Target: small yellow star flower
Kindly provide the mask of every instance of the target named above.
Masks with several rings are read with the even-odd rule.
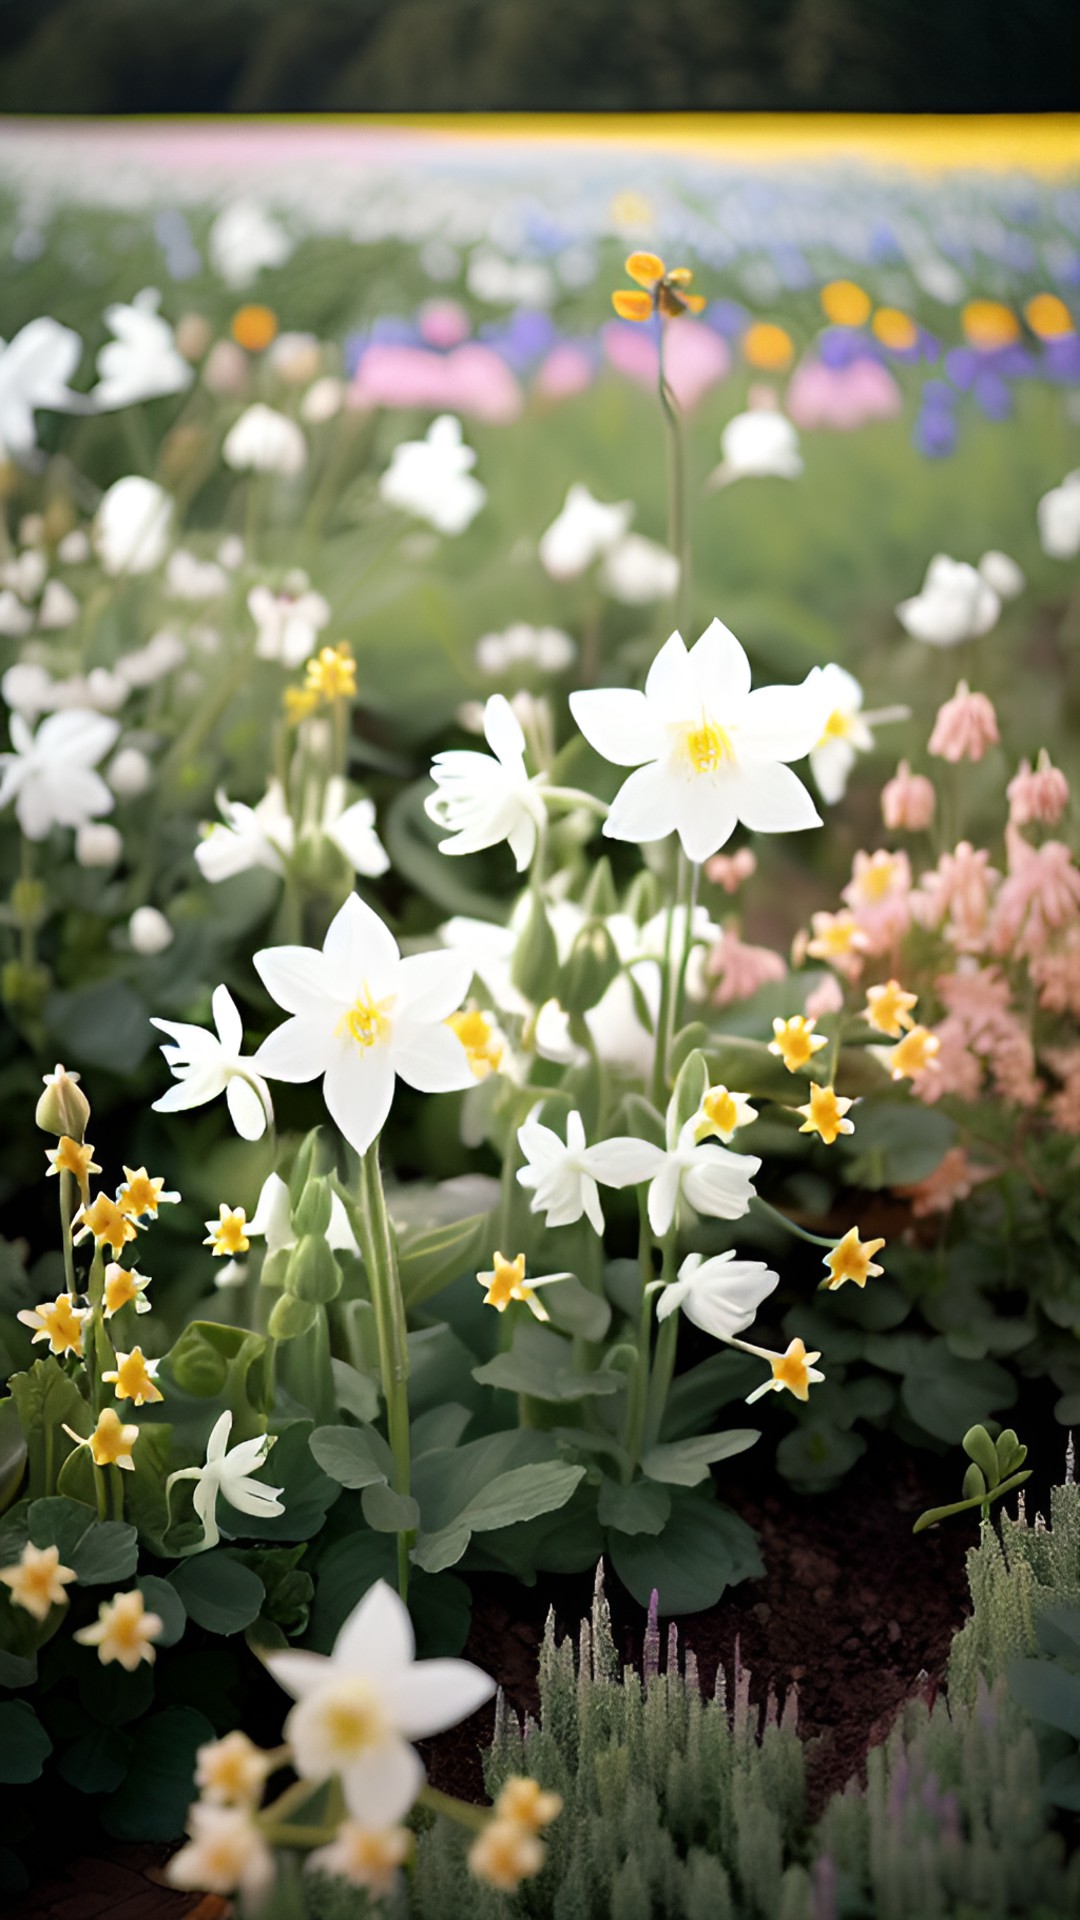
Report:
[[[319,706],[319,693],[304,687],[291,687],[286,689],[283,698],[283,703],[286,721],[289,725],[296,726],[313,714]]]
[[[219,1219],[206,1221],[207,1237],[202,1244],[211,1247],[215,1257],[234,1257],[249,1250],[250,1243],[245,1231],[246,1217],[244,1208],[231,1209],[223,1201],[219,1206]]]
[[[867,1004],[863,1016],[873,1028],[891,1038],[900,1039],[902,1032],[913,1027],[914,1023],[910,1015],[919,997],[905,991],[894,978],[883,984],[867,988]]]
[[[850,960],[852,956],[864,951],[868,943],[866,935],[850,911],[842,911],[834,915],[824,912],[814,913],[812,917],[812,936],[807,945],[807,952],[811,957],[826,961]]]
[[[204,1799],[215,1804],[253,1804],[260,1800],[264,1784],[275,1765],[272,1756],[259,1748],[239,1729],[220,1739],[197,1748],[195,1783]]]
[[[808,1398],[810,1385],[821,1381],[825,1376],[812,1364],[820,1358],[820,1352],[807,1350],[801,1338],[795,1337],[783,1354],[774,1354],[758,1349],[749,1349],[770,1362],[772,1377],[747,1396],[747,1404],[754,1402],[767,1392],[788,1389],[797,1398],[805,1402]]]
[[[372,1899],[380,1900],[391,1892],[399,1869],[405,1864],[412,1850],[413,1840],[409,1830],[400,1826],[378,1830],[366,1828],[358,1820],[346,1819],[338,1827],[332,1842],[309,1857],[315,1870],[321,1870],[339,1877],[355,1887],[364,1888]]]
[[[356,663],[349,644],[341,641],[336,647],[324,646],[306,665],[305,691],[316,694],[321,700],[330,703],[355,697],[357,691],[356,680]]]
[[[515,1893],[523,1880],[533,1877],[542,1870],[547,1850],[535,1834],[515,1820],[496,1818],[489,1822],[469,1848],[468,1865],[473,1876],[485,1884],[507,1893]]]
[[[854,1133],[854,1123],[844,1118],[853,1103],[851,1099],[837,1096],[831,1086],[823,1088],[815,1085],[810,1088],[810,1103],[796,1109],[805,1118],[799,1133],[818,1134],[825,1145],[832,1145],[840,1134]]]
[[[156,1649],[152,1643],[162,1629],[163,1622],[160,1616],[146,1610],[142,1592],[134,1591],[115,1594],[112,1600],[100,1604],[98,1622],[75,1633],[73,1637],[79,1644],[96,1647],[102,1665],[118,1662],[129,1672],[135,1671],[142,1661],[152,1665],[156,1658]]]
[[[151,1303],[143,1296],[150,1282],[150,1276],[143,1276],[134,1269],[125,1269],[115,1262],[106,1266],[103,1297],[104,1303],[104,1316],[107,1320],[122,1307],[133,1302],[138,1313],[149,1312]]]
[[[114,1408],[109,1407],[102,1410],[93,1434],[88,1437],[81,1437],[65,1424],[63,1429],[79,1446],[89,1446],[95,1466],[102,1467],[113,1465],[126,1470],[135,1470],[131,1452],[139,1436],[139,1427],[135,1424],[123,1424]]]
[[[857,1228],[853,1227],[823,1259],[831,1276],[825,1284],[828,1290],[834,1290],[850,1280],[863,1289],[868,1278],[879,1276],[884,1269],[873,1263],[872,1256],[885,1245],[883,1237],[862,1243]]]
[[[456,1035],[465,1049],[470,1067],[477,1080],[482,1080],[499,1068],[504,1052],[503,1041],[496,1027],[478,1007],[468,1007],[449,1016],[446,1023]]]
[[[81,1144],[65,1135],[60,1138],[57,1148],[46,1150],[46,1156],[49,1161],[48,1175],[57,1175],[66,1172],[74,1176],[78,1183],[84,1205],[89,1200],[89,1175],[101,1173],[101,1167],[93,1162],[94,1148],[88,1143]]]
[[[533,1832],[538,1832],[551,1823],[562,1812],[563,1800],[558,1793],[543,1790],[537,1781],[529,1776],[513,1775],[506,1782],[494,1804],[495,1818],[511,1820]]]
[[[83,1352],[83,1329],[91,1310],[77,1308],[73,1295],[66,1292],[57,1296],[53,1302],[42,1302],[34,1310],[20,1310],[16,1316],[21,1323],[33,1329],[32,1344],[47,1339],[51,1353],[61,1355],[69,1352],[80,1358]]]
[[[78,1578],[73,1570],[60,1564],[59,1550],[54,1544],[40,1549],[28,1540],[22,1550],[19,1561],[0,1570],[0,1581],[9,1588],[12,1602],[33,1615],[40,1622],[45,1620],[53,1606],[66,1604],[68,1597],[64,1588]]]
[[[781,1058],[788,1071],[793,1073],[805,1069],[814,1054],[828,1044],[827,1037],[816,1033],[814,1020],[801,1015],[795,1015],[786,1020],[774,1018],[773,1025],[774,1040],[769,1043],[769,1051]]]
[[[684,291],[693,278],[691,271],[686,268],[667,269],[659,256],[651,252],[635,251],[625,261],[625,270],[643,291],[620,289],[612,293],[612,304],[620,318],[637,322],[647,322],[657,311],[672,319],[688,312],[699,314],[707,304],[704,298]]]
[[[145,1166],[134,1171],[125,1166],[123,1170],[126,1182],[117,1192],[117,1203],[124,1214],[136,1218],[148,1214],[156,1218],[160,1204],[179,1202],[180,1193],[163,1191],[164,1182],[163,1177],[149,1177]]]
[[[162,1401],[164,1396],[154,1383],[158,1362],[146,1360],[140,1348],[136,1346],[130,1353],[116,1352],[117,1368],[102,1374],[103,1381],[114,1385],[115,1396],[118,1400],[131,1399],[136,1406]]]
[[[694,1133],[695,1144],[709,1137],[718,1137],[724,1145],[729,1143],[738,1129],[755,1121],[759,1115],[744,1094],[731,1092],[723,1085],[708,1090],[703,1098]]]
[[[493,1256],[493,1270],[476,1274],[478,1283],[486,1288],[484,1304],[492,1305],[499,1313],[503,1313],[512,1301],[525,1303],[538,1320],[545,1321],[550,1317],[533,1293],[533,1286],[548,1283],[539,1280],[527,1285],[525,1280],[526,1256],[522,1252],[511,1262],[496,1250]]]
[[[103,1192],[98,1194],[92,1204],[83,1206],[74,1218],[81,1228],[75,1237],[79,1241],[88,1233],[92,1234],[96,1245],[108,1245],[117,1256],[126,1244],[136,1238],[137,1226],[113,1199]]]
[[[892,1078],[896,1080],[906,1077],[915,1078],[925,1072],[935,1070],[937,1066],[936,1056],[940,1049],[940,1038],[925,1027],[915,1025],[889,1054],[888,1062]]]

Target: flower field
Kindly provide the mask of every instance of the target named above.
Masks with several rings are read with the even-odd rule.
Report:
[[[155,1843],[179,1915],[201,1894],[283,1920],[455,1913],[807,1920],[1070,1912],[1078,1889],[1080,1552],[1069,1430],[1080,1416],[1080,866],[1076,860],[1080,615],[1080,157],[1066,130],[1014,123],[988,134],[778,138],[773,154],[698,127],[55,126],[0,127],[0,997],[0,1366],[0,1775],[14,1816],[0,1846],[0,1884],[26,1916],[58,1822],[68,1855]],[[853,1628],[834,1712],[811,1679],[837,1583]],[[992,1795],[1022,1748],[1015,1821]],[[799,1741],[794,1692],[805,1681],[818,1745]],[[883,1564],[926,1603],[889,1595]],[[539,1665],[519,1684],[509,1641]]]

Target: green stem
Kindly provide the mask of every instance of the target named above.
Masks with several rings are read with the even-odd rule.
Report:
[[[479,1831],[486,1826],[490,1818],[490,1810],[467,1803],[426,1784],[419,1792],[418,1803],[433,1812],[440,1814],[473,1831]]]
[[[808,1243],[834,1250],[839,1243],[835,1237],[831,1238],[818,1235],[803,1228],[781,1211],[755,1194],[751,1201],[751,1207],[764,1214],[794,1236]]]
[[[314,1849],[330,1843],[333,1839],[336,1829],[327,1826],[295,1827],[268,1822],[259,1818],[259,1829],[263,1837],[269,1845],[290,1849]]]
[[[658,353],[658,394],[666,430],[668,466],[668,545],[680,564],[675,598],[677,626],[681,629],[685,623],[690,591],[690,559],[688,529],[685,507],[685,465],[682,432],[677,405],[666,378],[664,364],[665,326],[661,319]]]
[[[360,1230],[362,1248],[374,1308],[383,1390],[387,1410],[388,1438],[394,1458],[394,1492],[407,1497],[410,1489],[410,1438],[407,1388],[408,1368],[407,1325],[397,1265],[396,1249],[385,1202],[376,1141],[362,1157]],[[408,1594],[410,1532],[397,1534],[398,1587],[403,1600]]]
[[[601,818],[606,818],[610,811],[609,805],[593,795],[579,789],[545,785],[540,790],[544,803],[591,811]]]
[[[680,851],[679,899],[685,910],[685,920],[683,945],[673,1002],[672,1021],[672,1037],[680,1030],[683,1019],[686,979],[692,946],[692,927],[697,904],[701,870],[700,863],[687,861],[686,856]]]
[[[76,1279],[71,1231],[72,1203],[72,1175],[65,1170],[61,1170],[59,1181],[59,1199],[63,1258],[66,1288],[73,1296],[76,1291]]]
[[[667,1102],[667,1056],[669,1017],[672,984],[671,975],[671,953],[674,921],[673,904],[669,902],[666,920],[665,941],[661,973],[661,991],[656,1020],[652,1083],[652,1100],[657,1109],[663,1112]]]
[[[637,1356],[628,1394],[624,1435],[624,1446],[630,1462],[628,1480],[638,1465],[643,1449],[649,1375],[653,1303],[647,1290],[653,1279],[653,1239],[647,1215],[646,1189],[639,1189],[639,1258],[642,1286],[642,1295],[637,1338]]]
[[[645,1430],[645,1448],[651,1447],[658,1439],[674,1370],[677,1346],[679,1313],[674,1311],[660,1323],[648,1393]],[[677,1243],[677,1228],[673,1225],[664,1239],[662,1277],[666,1284],[674,1281]]]

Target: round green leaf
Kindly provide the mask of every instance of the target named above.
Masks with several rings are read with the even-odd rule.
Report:
[[[207,1630],[226,1636],[235,1634],[251,1624],[260,1612],[264,1596],[263,1583],[253,1571],[225,1551],[213,1550],[188,1559],[169,1578],[191,1619]]]

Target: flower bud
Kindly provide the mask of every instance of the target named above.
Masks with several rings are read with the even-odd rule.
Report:
[[[936,797],[932,782],[924,776],[911,773],[908,761],[900,761],[895,775],[883,788],[881,796],[883,820],[890,831],[922,831],[930,825],[934,817]]]
[[[582,1015],[598,1004],[619,970],[619,958],[607,928],[600,920],[586,926],[579,932],[567,961],[559,973],[558,1000],[570,1015]]]
[[[558,966],[558,956],[554,934],[541,900],[534,894],[530,899],[528,916],[517,942],[512,962],[511,976],[514,986],[532,1002],[539,1005],[550,996]]]
[[[26,1019],[33,1019],[39,1016],[51,982],[51,976],[47,968],[39,965],[27,966],[18,960],[11,960],[5,964],[0,975],[0,1001],[13,1012]]]
[[[166,917],[157,909],[151,906],[142,906],[133,911],[128,924],[128,932],[131,945],[135,952],[145,957],[152,957],[166,950],[174,938],[173,931]]]
[[[285,1297],[291,1296],[303,1302],[324,1305],[337,1296],[342,1284],[341,1270],[325,1238],[320,1234],[304,1234],[290,1254],[285,1281]]]
[[[316,1321],[317,1309],[314,1304],[286,1291],[276,1300],[270,1315],[268,1328],[271,1338],[280,1341],[287,1341],[304,1335]]]
[[[79,1084],[80,1075],[69,1072],[58,1063],[53,1073],[44,1076],[44,1092],[38,1101],[34,1118],[38,1127],[59,1137],[66,1136],[81,1145],[91,1113],[90,1105]]]
[[[617,912],[619,903],[609,861],[605,855],[595,862],[582,901],[583,908],[590,917],[604,918]]]
[[[91,869],[108,869],[117,865],[123,853],[123,842],[120,834],[115,827],[105,822],[86,822],[77,829],[75,843],[76,860],[81,867]]]
[[[125,746],[112,758],[107,771],[107,780],[114,793],[121,798],[134,798],[147,791],[153,782],[153,773],[150,761],[138,747]]]
[[[325,1176],[316,1176],[309,1178],[298,1201],[292,1210],[292,1224],[298,1236],[313,1235],[325,1237],[330,1222],[332,1195],[329,1183]]]

